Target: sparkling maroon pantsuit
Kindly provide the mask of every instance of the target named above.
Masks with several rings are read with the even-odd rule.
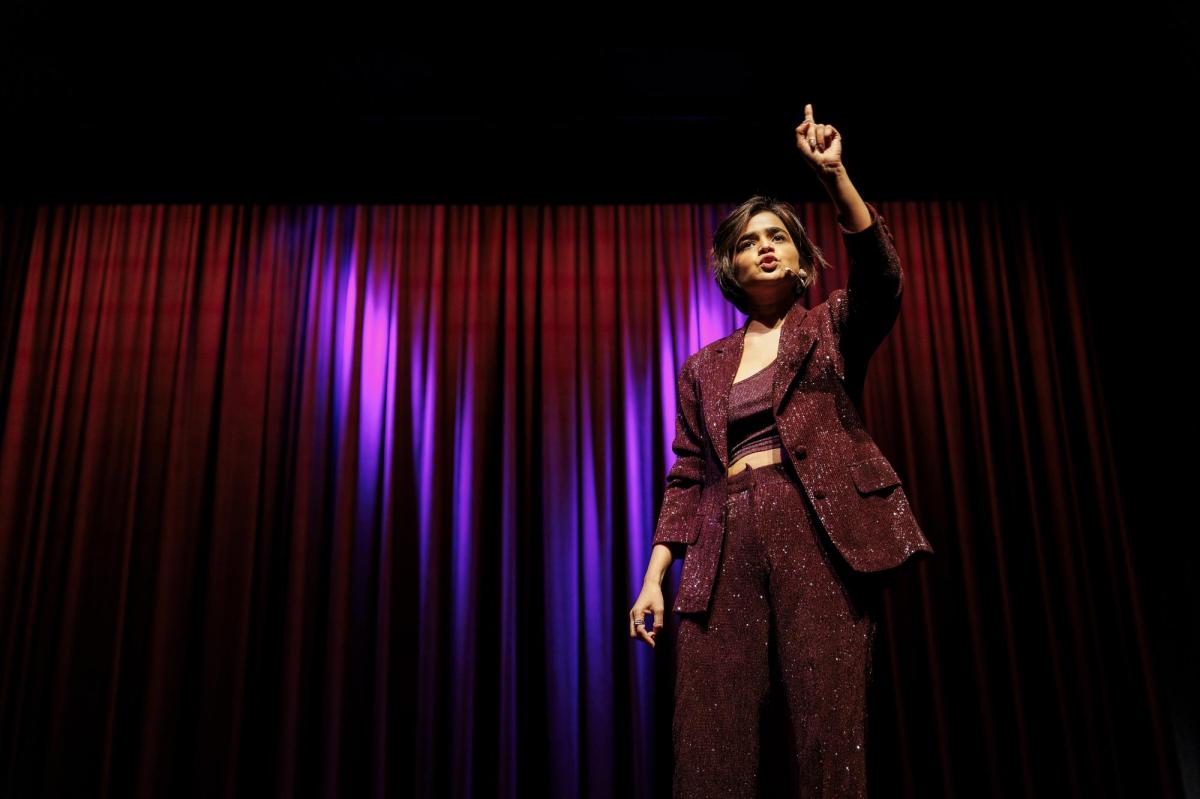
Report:
[[[850,571],[818,527],[789,462],[746,470],[726,479],[724,546],[709,614],[681,614],[678,632],[673,741],[675,750],[674,797],[866,796],[866,693],[870,675],[872,642],[876,627],[879,588],[869,578]],[[762,756],[765,750],[782,753],[771,780],[764,779]],[[781,720],[775,728],[763,722],[770,717]],[[781,707],[767,707],[768,696]]]

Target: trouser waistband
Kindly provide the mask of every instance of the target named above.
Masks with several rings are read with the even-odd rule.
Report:
[[[726,477],[726,486],[727,494],[732,494],[749,489],[757,483],[768,481],[789,480],[788,465],[783,462],[765,465],[754,469],[748,465],[734,475]]]

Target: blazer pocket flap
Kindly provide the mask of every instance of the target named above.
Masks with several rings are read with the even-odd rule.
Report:
[[[889,461],[885,456],[877,456],[849,466],[853,482],[860,492],[865,494],[879,491],[900,484],[901,480]]]

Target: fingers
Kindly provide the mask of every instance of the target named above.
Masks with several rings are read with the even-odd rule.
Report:
[[[826,139],[823,129],[829,126],[813,125],[807,121],[796,128],[797,136],[797,145],[807,156],[815,152],[823,151]]]
[[[815,122],[813,114],[813,107],[811,103],[805,105],[805,120],[796,127],[797,145],[806,155],[812,155],[816,153],[824,153],[832,144],[835,139],[840,138],[840,133],[831,124],[819,124]]]
[[[833,125],[825,124],[816,124],[808,120],[796,127],[797,145],[806,155],[825,152],[832,144],[834,140],[840,138],[840,134]]]
[[[631,613],[630,620],[630,637],[641,639],[654,648],[656,641],[655,635],[661,627],[661,617],[662,609],[654,611],[655,625],[654,633],[648,632],[644,624],[635,624],[636,620],[640,619],[644,621],[645,615],[651,612],[651,608],[639,607],[635,607]]]
[[[831,147],[835,139],[840,138],[840,133],[831,125],[824,125],[825,133],[824,142],[822,146],[822,152]]]
[[[797,147],[806,155],[812,155],[815,142],[810,141],[813,126],[811,122],[807,120],[796,128],[797,142]]]
[[[823,152],[828,142],[828,130],[832,126],[817,124],[814,119],[812,103],[805,104],[805,119],[796,129],[798,146],[807,156],[817,152]]]

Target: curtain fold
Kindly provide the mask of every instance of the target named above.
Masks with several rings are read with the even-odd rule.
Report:
[[[654,651],[628,638],[628,611],[639,591],[671,452],[675,375],[686,356],[745,321],[720,294],[704,265],[713,229],[733,204],[525,206],[63,205],[4,209],[0,217],[4,317],[0,369],[0,790],[3,795],[462,795],[651,796],[670,791],[673,656],[670,638]],[[1179,780],[1154,661],[1081,274],[1088,266],[1057,207],[873,200],[894,233],[906,276],[901,319],[873,359],[862,407],[869,429],[896,467],[936,555],[891,588],[876,649],[869,729],[872,786],[883,796],[1176,794]],[[812,307],[845,282],[847,262],[831,205],[797,202],[800,215],[836,270],[822,274],[805,304]],[[664,586],[669,610],[678,564]]]

